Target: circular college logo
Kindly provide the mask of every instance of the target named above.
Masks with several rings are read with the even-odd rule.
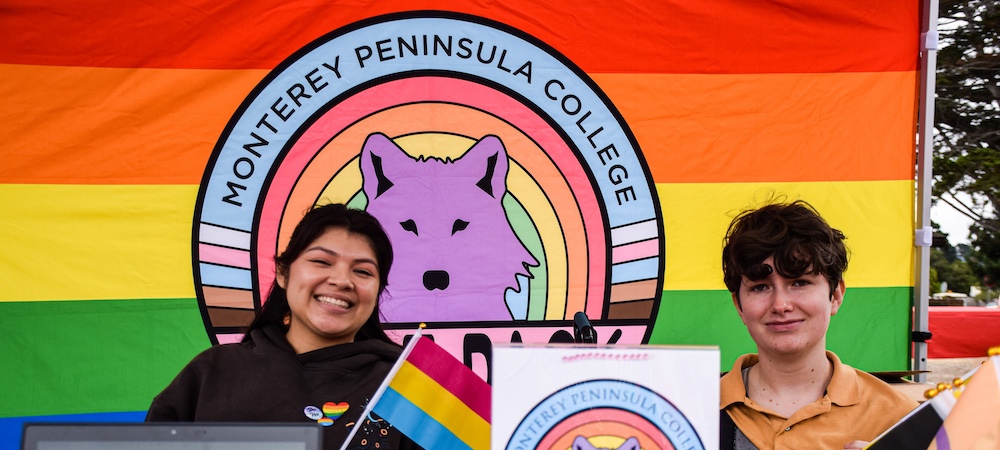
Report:
[[[506,446],[506,450],[597,450],[604,449],[627,450],[669,450],[680,449],[703,450],[704,446],[691,423],[671,402],[644,386],[620,380],[590,380],[566,387],[550,396],[533,408],[517,427]]]
[[[396,254],[385,296],[379,301],[384,323],[398,338],[424,321],[437,342],[454,353],[484,352],[490,342],[544,342],[567,339],[575,312],[583,311],[592,320],[602,342],[640,343],[647,341],[659,306],[664,265],[662,222],[655,186],[635,139],[615,107],[586,74],[547,45],[503,25],[472,16],[438,12],[416,12],[378,17],[339,29],[304,47],[272,71],[243,102],[218,141],[200,188],[193,231],[193,259],[197,294],[212,342],[233,342],[261,304],[274,279],[274,256],[282,250],[303,212],[317,204],[338,202],[373,213],[387,230]]]

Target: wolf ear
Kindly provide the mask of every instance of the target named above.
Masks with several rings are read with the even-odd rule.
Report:
[[[577,436],[574,440],[572,446],[572,450],[598,450],[583,436]]]
[[[631,437],[623,443],[617,450],[639,450],[641,449],[639,441],[635,437]]]
[[[461,164],[464,170],[475,170],[477,174],[482,174],[482,178],[475,184],[494,199],[500,199],[506,191],[506,179],[509,166],[506,149],[498,137],[493,135],[487,135],[480,140],[454,163]]]
[[[384,134],[380,133],[372,133],[366,140],[362,147],[360,158],[360,164],[363,183],[363,190],[368,199],[374,199],[381,195],[394,185],[391,179],[392,172],[391,168],[398,167],[396,159],[401,158],[409,158],[402,149]],[[390,168],[388,176],[386,173],[386,167]]]

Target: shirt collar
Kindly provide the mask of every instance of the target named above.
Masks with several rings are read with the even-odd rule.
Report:
[[[747,397],[745,387],[742,376],[742,370],[755,364],[759,361],[757,354],[744,354],[735,361],[732,369],[727,373],[723,375],[720,381],[720,410],[725,408],[734,403],[744,403]]]
[[[827,395],[833,404],[840,406],[851,406],[861,401],[857,373],[849,366],[842,363],[837,355],[830,351],[826,351],[826,356],[833,364],[833,373],[827,389]],[[723,375],[720,381],[720,411],[735,403],[744,403],[746,399],[746,388],[743,382],[742,370],[757,363],[759,359],[757,354],[745,354],[738,358],[729,372]]]
[[[857,372],[851,367],[842,363],[837,355],[832,352],[826,351],[827,358],[833,363],[833,374],[830,382],[827,388],[827,395],[833,404],[840,406],[849,406],[859,403],[861,399],[859,382]]]

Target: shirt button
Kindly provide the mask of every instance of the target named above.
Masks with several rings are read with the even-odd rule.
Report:
[[[786,432],[791,430],[791,427],[787,427],[785,430]]]

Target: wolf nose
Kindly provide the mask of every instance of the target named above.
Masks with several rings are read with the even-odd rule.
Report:
[[[441,289],[442,290],[447,289],[449,282],[449,276],[448,272],[439,270],[431,270],[425,272],[423,276],[423,284],[427,290]]]

